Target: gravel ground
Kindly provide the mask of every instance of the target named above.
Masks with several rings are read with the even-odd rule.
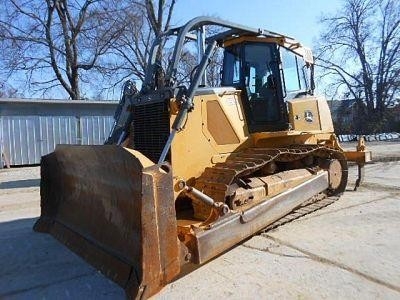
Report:
[[[366,180],[356,193],[351,190],[355,180],[356,168],[350,168],[350,182],[348,190],[340,200],[329,206],[260,236],[256,236],[165,287],[154,299],[203,299],[228,297],[234,299],[272,298],[307,299],[352,299],[373,298],[400,299],[400,262],[397,257],[400,252],[400,238],[398,231],[400,224],[400,162],[394,161],[400,158],[400,143],[392,141],[367,143],[377,162],[366,165]],[[33,232],[31,228],[40,213],[39,202],[39,167],[0,170],[0,298],[11,299],[124,299],[123,290],[98,272],[84,261],[48,235]],[[353,143],[344,143],[345,148],[355,147]]]

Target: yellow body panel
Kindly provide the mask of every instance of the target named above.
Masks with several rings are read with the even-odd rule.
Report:
[[[203,132],[206,136],[208,135],[215,140],[217,146],[221,146],[235,144],[239,143],[240,141],[238,136],[218,101],[217,99],[212,101],[208,101],[204,106],[202,104],[202,117],[204,118],[206,114],[206,122],[203,122]]]
[[[290,145],[307,144],[315,144],[323,145],[332,146],[336,147],[337,143],[337,139],[333,133],[324,133],[320,131],[307,132],[293,131],[279,131],[281,132],[265,133],[256,133],[252,135],[255,147],[265,148],[282,147]]]
[[[244,114],[240,102],[240,91],[231,91],[220,93],[216,90],[210,90],[210,94],[198,95],[194,99],[195,108],[190,114],[184,129],[176,134],[171,147],[171,156],[175,182],[181,179],[189,181],[201,175],[205,168],[211,166],[216,163],[225,161],[230,154],[244,147],[249,147],[252,141],[249,137],[245,123]],[[176,115],[172,115],[171,120],[171,125],[174,121]]]
[[[201,99],[203,133],[218,153],[229,153],[233,152],[232,145],[237,145],[241,144],[247,140],[249,135],[247,129],[240,97],[241,91],[236,90],[228,93],[205,95],[199,96]]]
[[[190,114],[184,129],[176,134],[171,147],[171,156],[176,196],[179,190],[176,185],[179,180],[184,180],[191,184],[196,178],[200,176],[206,167],[210,167],[219,162],[223,162],[233,153],[249,147],[281,147],[296,144],[320,144],[338,147],[337,139],[333,133],[333,127],[328,105],[325,99],[312,96],[288,101],[289,119],[292,129],[287,131],[263,132],[249,134],[241,99],[241,91],[230,88],[221,88],[217,89],[205,89],[194,98],[194,109]],[[176,116],[176,113],[174,98],[171,102],[171,125]],[[305,120],[305,110],[312,113],[312,123]]]
[[[312,131],[319,130],[323,132],[334,132],[333,125],[329,109],[326,100],[318,97],[308,97],[300,99],[295,99],[288,101],[289,116],[289,120],[292,125],[292,129],[295,131],[305,131],[309,132]]]

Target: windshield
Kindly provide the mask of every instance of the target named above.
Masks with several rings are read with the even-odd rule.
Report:
[[[246,87],[248,87],[252,96],[260,96],[253,94],[258,94],[262,91],[262,87],[267,84],[268,77],[274,76],[273,72],[271,67],[274,65],[273,50],[274,48],[267,44],[247,44],[245,47],[245,79]]]

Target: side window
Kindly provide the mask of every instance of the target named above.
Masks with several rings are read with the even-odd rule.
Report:
[[[234,68],[233,73],[232,83],[235,84],[240,83],[240,61],[238,57],[234,57],[233,70]]]
[[[251,66],[249,72],[249,83],[248,85],[251,93],[256,93],[256,71],[255,67]]]
[[[292,53],[285,49],[282,49],[282,60],[285,83],[286,92],[290,93],[291,92],[300,90],[301,88],[299,77],[298,69],[297,60],[296,56]]]
[[[234,49],[226,49],[224,54],[223,73],[222,81],[222,85],[226,86],[235,85],[239,84],[240,82],[241,65],[240,60],[237,49],[233,48]]]
[[[303,60],[293,53],[288,50],[281,48],[281,54],[285,84],[285,88],[287,93],[303,90],[307,89],[306,79],[306,75],[303,71]]]

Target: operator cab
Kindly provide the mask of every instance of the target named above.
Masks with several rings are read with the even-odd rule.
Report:
[[[243,91],[243,104],[250,133],[272,131],[280,131],[289,129],[288,115],[285,101],[312,92],[308,79],[310,74],[307,65],[301,57],[274,42],[243,41],[225,46],[222,74],[221,86],[233,86]]]

